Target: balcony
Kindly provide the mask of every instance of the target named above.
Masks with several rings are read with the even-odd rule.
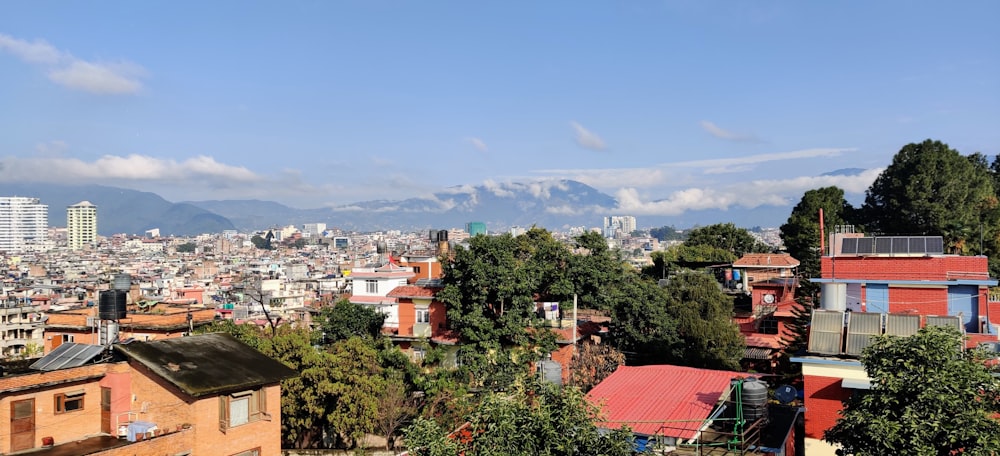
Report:
[[[430,338],[432,334],[431,327],[429,323],[415,323],[413,326],[413,333],[414,337],[419,337]]]

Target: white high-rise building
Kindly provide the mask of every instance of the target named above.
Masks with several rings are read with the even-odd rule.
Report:
[[[92,246],[97,240],[97,206],[87,201],[84,201],[67,207],[67,233],[68,247],[73,250],[78,250],[88,246]]]
[[[48,206],[40,203],[38,198],[20,197],[0,197],[0,251],[9,252],[22,252],[30,249],[32,245],[42,245],[46,239],[48,228]]]
[[[611,216],[609,217],[604,217],[604,224],[603,235],[607,238],[612,238],[629,236],[632,232],[636,230],[636,220],[634,216]]]

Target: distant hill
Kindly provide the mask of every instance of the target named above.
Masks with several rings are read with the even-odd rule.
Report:
[[[224,217],[193,205],[184,203],[172,203],[153,193],[120,188],[95,185],[73,186],[26,184],[0,184],[0,195],[34,197],[39,198],[41,203],[48,205],[49,226],[66,227],[66,207],[84,201],[89,201],[98,207],[98,233],[105,236],[119,233],[142,234],[148,229],[159,228],[161,234],[186,236],[207,233],[215,233],[234,228],[234,224]]]
[[[867,170],[860,168],[844,168],[820,174],[823,176],[856,176]]]
[[[386,230],[417,231],[427,229],[464,228],[465,224],[473,221],[484,222],[491,232],[501,231],[513,226],[530,227],[534,225],[551,230],[565,230],[571,227],[600,227],[606,215],[636,215],[639,228],[674,226],[681,229],[718,223],[730,222],[742,227],[775,227],[785,222],[792,206],[762,206],[751,209],[736,207],[725,210],[688,211],[678,216],[654,216],[631,214],[619,209],[615,198],[577,181],[561,180],[452,187],[426,197],[401,200],[371,200],[325,208],[299,209],[271,201],[253,200],[219,200],[172,203],[153,193],[97,185],[79,186],[0,184],[0,195],[37,197],[49,207],[50,226],[65,226],[67,206],[86,200],[98,205],[100,235],[120,233],[140,234],[151,228],[159,228],[163,235],[194,235],[235,229],[246,232],[274,227],[310,223],[326,223],[328,227],[360,232]],[[858,169],[845,169],[827,173],[850,175],[863,171]]]

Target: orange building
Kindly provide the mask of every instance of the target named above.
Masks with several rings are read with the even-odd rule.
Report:
[[[33,364],[28,372],[13,373],[0,377],[0,422],[9,423],[8,434],[0,437],[0,454],[36,449],[31,455],[64,454],[98,454],[110,456],[144,454],[278,455],[281,443],[280,380],[297,375],[294,371],[254,350],[227,334],[218,333],[158,341],[117,344],[110,347],[67,343]]]

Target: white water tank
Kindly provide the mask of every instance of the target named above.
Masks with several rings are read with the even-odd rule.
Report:
[[[847,305],[847,283],[823,283],[821,287],[821,309],[825,310],[840,311],[846,311]]]

